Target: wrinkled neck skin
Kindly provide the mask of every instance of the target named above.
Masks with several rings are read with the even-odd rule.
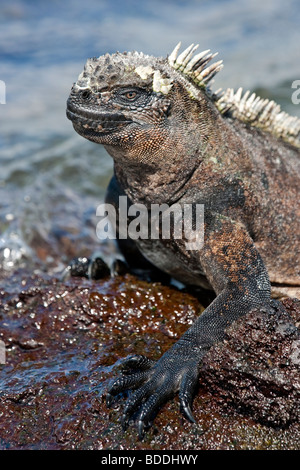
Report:
[[[186,185],[189,180],[201,163],[200,152],[196,141],[193,148],[190,152],[190,156],[184,146],[184,141],[176,142],[176,134],[173,138],[172,134],[167,135],[155,153],[150,154],[147,162],[147,158],[140,161],[133,161],[124,155],[124,150],[120,150],[115,147],[106,146],[107,150],[114,159],[114,169],[117,179],[128,196],[133,203],[161,203],[165,202],[172,204],[181,198],[186,189]]]
[[[145,128],[132,146],[116,145],[105,145],[106,150],[113,157],[116,177],[130,199],[134,203],[167,203],[172,204],[181,199],[189,187],[206,154],[214,151],[208,142],[211,137],[214,141],[215,131],[215,119],[205,119],[205,116],[210,116],[216,114],[214,107],[206,98],[200,102],[190,98],[185,90],[179,89],[180,96],[173,96],[171,101],[173,104],[169,115],[156,129],[152,127]]]

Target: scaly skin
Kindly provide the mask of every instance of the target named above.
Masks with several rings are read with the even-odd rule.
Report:
[[[299,207],[300,167],[299,150],[272,135],[219,112],[211,95],[201,83],[197,85],[186,74],[174,69],[167,59],[160,59],[135,53],[116,54],[90,59],[71,92],[67,106],[67,115],[79,134],[92,141],[103,144],[114,160],[114,175],[107,194],[107,201],[118,206],[118,195],[126,195],[129,204],[142,203],[148,207],[155,203],[204,204],[205,243],[201,249],[189,251],[182,239],[137,240],[128,243],[156,267],[183,282],[202,286],[215,290],[216,298],[173,347],[155,363],[141,356],[131,357],[124,363],[130,373],[117,379],[108,392],[108,404],[116,396],[127,389],[134,390],[127,401],[123,416],[124,427],[137,411],[140,437],[162,405],[175,394],[179,393],[181,410],[189,420],[194,421],[191,410],[192,401],[203,356],[215,343],[224,339],[226,326],[254,308],[264,307],[266,311],[271,311],[271,281],[276,284],[273,292],[298,295],[300,283],[299,262]]]

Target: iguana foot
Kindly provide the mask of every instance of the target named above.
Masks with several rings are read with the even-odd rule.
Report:
[[[191,409],[192,402],[194,394],[198,381],[198,360],[188,353],[179,352],[173,348],[163,355],[159,361],[155,362],[148,359],[144,356],[131,356],[125,359],[123,366],[123,375],[115,380],[109,389],[106,397],[107,405],[110,407],[114,401],[114,397],[130,390],[132,392],[126,402],[121,420],[124,431],[128,426],[129,420],[136,419],[138,423],[139,439],[143,438],[145,430],[151,426],[155,417],[162,406],[179,391],[180,410],[189,421],[195,422]]]
[[[108,265],[101,259],[103,258],[97,257],[92,259],[85,257],[80,257],[72,260],[63,273],[62,278],[65,279],[70,276],[73,277],[83,277],[89,279],[96,280],[104,278],[104,277],[118,275],[128,271],[124,262],[118,259],[114,260],[114,261],[109,269]]]
[[[127,273],[131,273],[140,279],[149,282],[161,282],[164,284],[169,284],[170,280],[170,276],[164,273],[153,266],[145,267],[139,269],[133,268],[125,262],[118,258],[114,259],[110,267],[99,257],[93,258],[79,257],[73,259],[63,272],[61,276],[62,280],[64,280],[70,277],[81,277],[93,280],[97,280],[102,279],[108,276],[113,276],[123,275]]]

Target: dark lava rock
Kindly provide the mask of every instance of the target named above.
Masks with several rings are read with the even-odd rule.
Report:
[[[223,405],[230,405],[240,412],[245,414],[262,423],[273,426],[285,426],[294,422],[300,422],[300,330],[295,326],[300,324],[300,301],[288,299],[283,302],[289,312],[283,308],[281,304],[274,304],[273,314],[268,316],[264,310],[255,310],[230,326],[227,330],[227,339],[213,348],[205,357],[201,374],[202,379],[211,392],[219,398]]]
[[[203,308],[193,295],[158,283],[148,283],[128,274],[95,282],[84,279],[71,279],[61,282],[47,275],[32,275],[22,270],[4,278],[0,292],[0,340],[5,344],[6,362],[0,365],[0,449],[150,449],[154,450],[243,449],[300,449],[299,398],[299,336],[285,313],[275,309],[273,317],[267,319],[263,312],[253,312],[228,329],[226,342],[215,347],[206,358],[198,392],[192,409],[198,424],[188,423],[179,412],[178,397],[167,403],[142,442],[138,440],[136,427],[133,423],[125,433],[120,424],[123,402],[108,410],[104,398],[109,381],[119,372],[123,357],[133,354],[143,354],[155,360],[176,341],[196,318]],[[299,301],[286,301],[285,306],[296,324],[299,320]]]

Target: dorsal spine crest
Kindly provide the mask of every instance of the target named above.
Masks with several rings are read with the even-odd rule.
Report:
[[[212,54],[209,49],[195,55],[194,54],[199,46],[192,44],[181,53],[179,54],[181,43],[180,41],[168,57],[168,61],[169,65],[193,82],[196,87],[205,91],[207,95],[213,98],[216,106],[221,114],[230,116],[257,128],[270,133],[300,149],[300,119],[289,114],[281,110],[280,106],[272,100],[261,98],[248,90],[243,95],[243,89],[239,88],[235,93],[230,87],[225,91],[220,89],[213,93],[209,89],[208,85],[216,74],[223,68],[223,64],[222,60],[209,65],[210,62],[218,53]]]
[[[213,54],[209,50],[203,51],[193,57],[194,52],[200,46],[192,44],[178,56],[179,49],[182,43],[178,43],[173,51],[168,58],[169,64],[174,68],[190,78],[197,86],[206,88],[207,84],[211,81],[215,74],[223,68],[223,62],[221,60],[209,66],[206,65],[217,55],[217,53]]]

